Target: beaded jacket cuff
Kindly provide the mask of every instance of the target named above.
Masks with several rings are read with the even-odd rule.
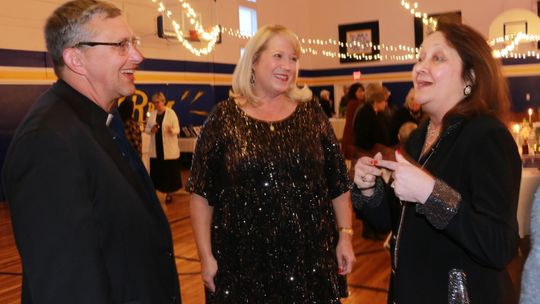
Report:
[[[354,183],[351,192],[351,199],[353,206],[356,210],[361,210],[365,206],[372,208],[378,207],[382,201],[384,190],[384,183],[382,179],[378,177],[375,182],[374,193],[372,196],[364,196],[359,188]]]
[[[444,182],[436,178],[433,191],[424,204],[416,204],[416,212],[425,215],[429,222],[437,229],[444,229],[449,223],[452,218],[457,214],[461,200],[461,195]]]

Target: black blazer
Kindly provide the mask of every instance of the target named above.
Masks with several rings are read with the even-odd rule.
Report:
[[[60,80],[39,98],[19,127],[12,141],[3,170],[4,189],[10,208],[16,244],[22,259],[23,271],[22,303],[149,303],[179,303],[180,299],[177,273],[170,228],[147,176],[138,175],[116,144],[105,122],[108,114],[91,101]]]
[[[517,252],[518,240],[518,225],[516,216],[521,174],[521,162],[516,145],[506,126],[491,117],[480,116],[470,119],[452,119],[451,127],[425,165],[425,169],[459,193],[461,197],[458,211],[444,227],[436,228],[425,215],[419,213],[416,204],[408,203],[403,220],[399,249],[394,257],[395,237],[391,242],[392,262],[397,256],[397,268],[392,271],[388,302],[419,304],[447,303],[449,271],[454,268],[463,269],[467,276],[467,288],[471,303],[500,304],[517,303],[511,280],[505,268]],[[385,185],[385,195],[381,204],[375,208],[364,207],[357,212],[381,231],[392,231],[396,236],[399,225],[401,206],[390,187]],[[413,133],[405,146],[412,161],[419,159],[427,128],[426,122]]]
[[[360,108],[355,116],[354,122],[355,136],[355,146],[363,150],[368,151],[372,149],[377,143],[385,146],[390,146],[388,128],[384,119],[381,115],[376,113],[371,104],[366,103]]]

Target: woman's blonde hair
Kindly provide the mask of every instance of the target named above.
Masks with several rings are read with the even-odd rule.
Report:
[[[232,88],[230,95],[234,98],[240,97],[244,99],[246,103],[254,104],[258,104],[260,100],[255,94],[253,83],[253,64],[255,64],[263,51],[267,48],[269,40],[278,35],[288,40],[293,48],[295,54],[299,59],[301,52],[300,43],[296,35],[285,27],[281,25],[268,25],[259,29],[255,35],[250,39],[245,48],[243,54],[240,58],[233,73]],[[296,68],[296,72],[293,76],[293,80],[290,87],[287,92],[287,96],[296,101],[304,102],[312,99],[312,93],[307,86],[300,88],[297,87],[296,82],[298,75],[299,65],[297,60]]]
[[[389,95],[389,92],[382,84],[378,83],[371,83],[366,86],[365,93],[365,101],[370,104],[374,104],[376,102],[383,101],[387,99]]]
[[[157,92],[152,95],[151,100],[153,102],[159,101],[165,103],[166,103],[166,98],[163,92]]]
[[[413,86],[408,92],[405,99],[405,106],[406,108],[410,108],[410,104],[415,100],[415,90]]]

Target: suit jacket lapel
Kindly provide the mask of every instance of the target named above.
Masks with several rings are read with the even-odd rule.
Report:
[[[53,87],[57,94],[66,96],[60,100],[65,101],[81,121],[89,127],[90,131],[94,138],[105,152],[109,155],[118,168],[121,173],[141,197],[143,201],[147,202],[145,205],[156,211],[161,219],[167,224],[167,220],[157,198],[153,199],[150,194],[144,189],[143,181],[139,178],[127,159],[125,159],[115,142],[113,141],[111,133],[106,124],[108,114],[104,110],[100,108],[90,100],[72,88],[60,79]]]

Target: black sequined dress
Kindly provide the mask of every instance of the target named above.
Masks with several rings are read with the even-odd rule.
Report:
[[[207,293],[207,303],[340,303],[338,298],[347,296],[345,277],[338,275],[335,251],[338,235],[331,200],[349,190],[350,182],[340,149],[330,124],[320,105],[315,102],[301,103],[291,115],[283,120],[271,123],[249,117],[230,99],[217,105],[205,124],[197,143],[192,168],[192,175],[188,182],[187,189],[206,198],[214,208],[211,232],[213,253],[218,262],[218,272],[215,279],[216,293]]]

